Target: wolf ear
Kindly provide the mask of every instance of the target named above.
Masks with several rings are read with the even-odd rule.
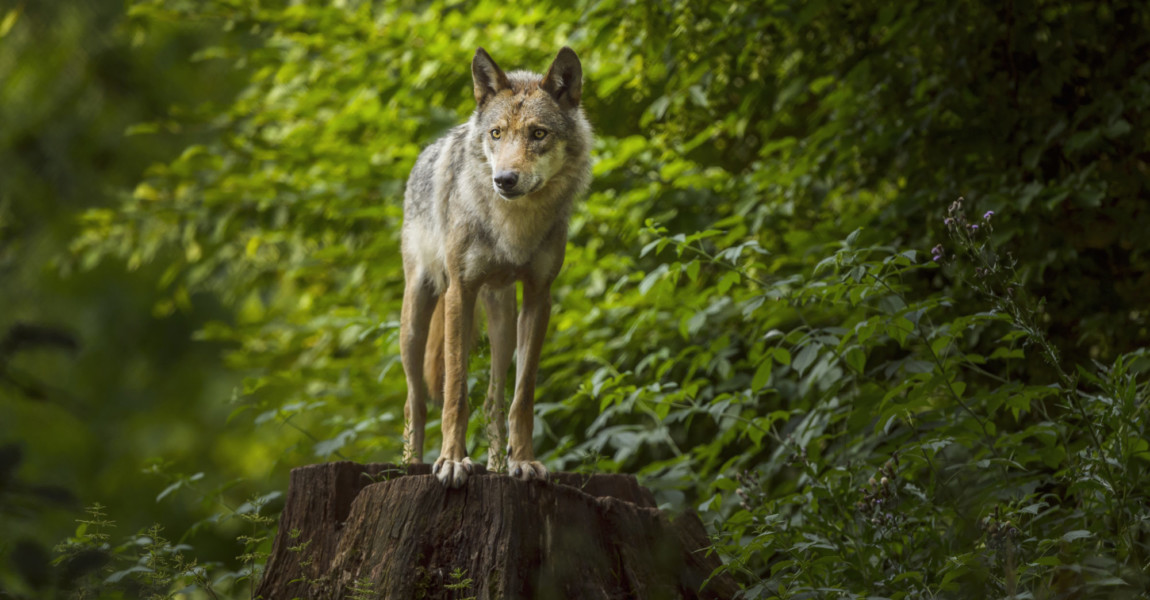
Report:
[[[569,47],[563,47],[558,53],[545,76],[541,85],[542,89],[549,93],[563,108],[574,108],[578,106],[581,100],[582,82],[582,70],[580,61],[575,52]]]
[[[477,49],[472,64],[472,70],[475,96],[477,104],[481,107],[489,99],[501,91],[510,88],[510,83],[506,75],[496,64],[486,51],[481,47]]]

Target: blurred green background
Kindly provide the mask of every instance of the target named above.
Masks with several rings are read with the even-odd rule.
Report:
[[[160,0],[6,1],[0,16],[0,597],[245,597],[271,530],[250,516],[275,513],[290,467],[328,460],[399,461],[404,387],[395,340],[402,286],[398,239],[404,181],[419,150],[473,110],[469,63],[480,45],[505,69],[544,69],[560,46],[571,45],[584,62],[584,105],[597,133],[593,190],[576,212],[540,375],[535,448],[552,469],[635,472],[669,510],[699,509],[748,598],[799,595],[1125,597],[1145,591],[1148,542],[1144,359],[1150,287],[1147,111],[1150,101],[1150,12],[1139,2],[487,2]],[[885,469],[899,482],[889,523],[867,513]],[[147,561],[162,525],[166,556],[194,557],[205,570]],[[971,228],[948,235],[949,206],[962,195]],[[485,346],[472,361],[473,408],[486,384]],[[115,526],[77,523],[96,502]],[[468,438],[477,459],[487,452],[477,417]],[[1021,531],[1011,542],[988,530],[987,518]],[[434,411],[427,450],[433,460],[439,443]],[[256,528],[266,539],[236,539]]]

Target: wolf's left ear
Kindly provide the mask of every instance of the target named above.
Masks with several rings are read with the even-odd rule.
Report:
[[[582,82],[582,70],[580,61],[575,52],[569,47],[563,47],[559,52],[548,70],[541,85],[542,89],[548,93],[564,108],[574,108],[578,106],[581,100]]]
[[[478,105],[482,107],[488,99],[502,91],[511,87],[508,78],[484,49],[480,46],[477,50],[472,63],[472,69],[475,97]]]

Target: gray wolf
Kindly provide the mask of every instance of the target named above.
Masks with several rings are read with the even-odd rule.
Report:
[[[581,107],[582,66],[573,49],[562,47],[544,76],[524,70],[504,73],[484,49],[478,48],[471,65],[476,107],[467,123],[454,128],[419,154],[406,186],[401,244],[405,278],[400,334],[401,354],[407,382],[403,459],[410,464],[422,461],[428,399],[443,398],[442,449],[432,471],[443,486],[459,488],[473,472],[465,441],[469,413],[467,382],[469,352],[475,335],[476,300],[483,302],[491,351],[491,374],[485,402],[489,448],[488,470],[503,471],[521,480],[547,480],[548,470],[535,459],[532,437],[534,396],[537,370],[551,309],[550,288],[564,260],[569,218],[575,199],[587,189],[591,176],[591,128]],[[505,378],[515,350],[517,365],[508,429],[504,407]],[[516,324],[516,282],[522,282],[522,307]],[[504,439],[509,449],[504,463]]]

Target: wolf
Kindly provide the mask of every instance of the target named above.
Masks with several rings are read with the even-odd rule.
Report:
[[[487,419],[488,468],[524,480],[547,480],[549,471],[535,458],[532,440],[536,375],[551,308],[550,288],[564,261],[569,219],[574,201],[587,190],[591,177],[592,130],[581,105],[582,65],[574,50],[564,46],[543,75],[527,71],[504,72],[483,48],[477,48],[471,66],[476,107],[469,119],[423,150],[413,167],[405,190],[401,248],[406,283],[401,313],[400,348],[407,384],[404,435],[404,462],[422,462],[428,400],[442,400],[442,448],[432,470],[439,483],[450,488],[462,487],[473,472],[465,441],[469,413],[467,381],[469,352],[475,335],[476,302],[483,301],[491,352],[491,375],[484,406]],[[517,351],[515,384],[508,425],[504,407],[505,380],[512,356]],[[522,283],[522,307],[516,324],[516,282]]]

